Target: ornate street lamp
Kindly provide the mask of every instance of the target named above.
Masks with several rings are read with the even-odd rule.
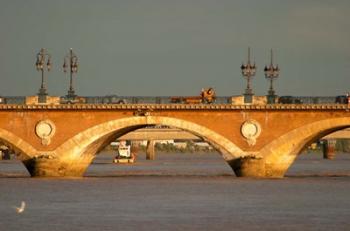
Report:
[[[276,96],[273,87],[273,81],[278,78],[280,70],[278,66],[273,64],[273,52],[271,48],[271,54],[270,58],[271,58],[270,64],[269,66],[265,66],[264,71],[266,79],[270,80],[270,86],[267,97],[267,100],[269,104],[275,103]]]
[[[74,100],[76,96],[75,93],[73,86],[73,74],[78,72],[78,58],[73,52],[72,48],[70,48],[70,50],[68,54],[64,57],[64,60],[63,69],[65,73],[69,70],[68,69],[69,67],[70,77],[70,84],[67,96],[68,99]]]
[[[254,75],[255,77],[256,69],[257,68],[254,62],[254,64],[251,64],[250,59],[250,47],[248,47],[248,60],[246,64],[242,64],[241,69],[243,77],[245,77],[247,80],[247,88],[245,89],[244,98],[244,103],[252,103],[253,99],[253,92],[251,88],[251,79]]]
[[[50,71],[52,65],[51,60],[51,55],[47,53],[47,52],[43,47],[38,54],[36,56],[36,64],[35,62],[36,69],[42,73],[41,77],[41,86],[39,90],[38,97],[39,97],[38,102],[41,103],[46,103],[46,98],[48,94],[47,91],[45,84],[44,72],[45,70],[45,63],[46,65],[47,71]],[[47,58],[47,63],[46,61]]]

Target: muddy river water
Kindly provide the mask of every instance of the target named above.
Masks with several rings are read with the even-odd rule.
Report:
[[[338,154],[335,160],[323,160],[320,154],[302,154],[289,170],[285,179],[246,179],[235,177],[231,169],[223,160],[221,156],[215,153],[201,154],[160,154],[155,161],[146,161],[142,154],[134,165],[115,165],[111,163],[112,155],[103,154],[96,158],[83,178],[63,179],[30,178],[23,165],[16,160],[0,161],[0,230],[25,230],[30,231],[53,230],[204,230],[350,230],[350,154]],[[19,206],[22,200],[28,205],[23,213],[17,214],[12,206]]]

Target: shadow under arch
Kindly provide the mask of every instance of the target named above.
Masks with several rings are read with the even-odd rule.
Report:
[[[24,161],[31,158],[37,153],[37,150],[31,145],[22,139],[10,132],[4,129],[0,129],[0,140],[7,145],[8,145],[14,150],[21,161]]]
[[[171,117],[151,116],[135,116],[109,121],[92,127],[78,134],[64,143],[56,149],[56,154],[67,154],[71,155],[72,159],[87,156],[95,155],[95,154],[101,147],[114,139],[134,130],[150,125],[166,125],[184,130],[204,139],[206,141],[213,145],[221,154],[226,161],[230,161],[243,156],[244,154],[242,150],[226,138],[219,134],[203,126],[184,120]]]
[[[264,157],[267,175],[271,175],[283,176],[284,174],[294,161],[304,147],[321,138],[336,131],[344,129],[350,127],[350,117],[343,117],[337,118],[327,119],[311,123],[295,129],[287,133],[271,142],[265,146],[260,150],[260,154]],[[274,169],[273,171],[278,173],[268,173],[269,169]]]

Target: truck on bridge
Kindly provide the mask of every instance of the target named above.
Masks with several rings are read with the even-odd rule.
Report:
[[[196,104],[205,103],[210,104],[214,102],[216,98],[216,94],[213,88],[204,89],[204,87],[201,92],[200,96],[175,96],[171,97],[171,103],[177,103]]]

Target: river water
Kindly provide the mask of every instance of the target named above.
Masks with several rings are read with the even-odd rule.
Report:
[[[218,154],[159,154],[156,161],[147,161],[142,154],[134,165],[111,165],[112,156],[106,153],[99,156],[89,168],[84,178],[60,179],[30,178],[23,165],[16,160],[0,161],[0,231],[13,230],[39,231],[44,230],[169,230],[350,230],[350,154],[338,154],[335,160],[323,160],[320,154],[302,154],[292,166],[284,179],[250,179],[236,178],[230,168]],[[28,205],[22,214],[16,213],[12,206],[18,206],[23,199]]]

